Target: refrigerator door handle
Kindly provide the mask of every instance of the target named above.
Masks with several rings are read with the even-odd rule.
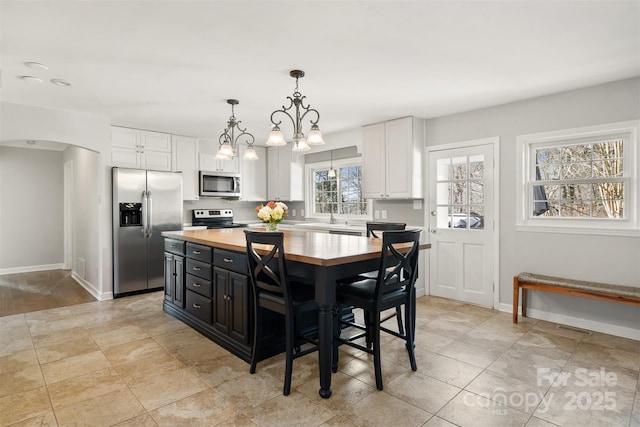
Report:
[[[152,234],[152,223],[153,225],[152,218],[152,210],[153,204],[152,199],[152,195],[151,191],[147,191],[148,209],[147,230],[147,238],[150,238]]]
[[[147,238],[148,237],[147,233],[148,221],[148,205],[147,192],[143,190],[142,195],[142,214],[141,212],[142,220],[142,229],[143,237]]]

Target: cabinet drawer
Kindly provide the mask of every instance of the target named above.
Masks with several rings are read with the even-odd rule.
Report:
[[[164,249],[166,253],[167,252],[179,255],[184,255],[184,246],[185,242],[178,240],[165,238]]]
[[[211,300],[203,296],[189,290],[186,290],[186,311],[203,321],[210,324],[212,320],[212,304]]]
[[[212,296],[212,286],[211,281],[206,280],[188,273],[186,276],[186,287],[190,290],[198,293],[206,297],[211,298]]]
[[[247,261],[246,254],[241,253],[222,250],[218,249],[214,249],[214,265],[228,270],[244,274],[247,274]]]
[[[210,264],[205,263],[188,258],[186,260],[186,268],[185,272],[207,280],[211,282],[212,276],[212,268]]]
[[[186,256],[190,258],[195,259],[202,262],[208,263],[212,262],[212,248],[208,246],[200,245],[188,242],[186,244]]]

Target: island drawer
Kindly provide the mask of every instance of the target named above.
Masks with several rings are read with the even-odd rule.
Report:
[[[183,255],[184,257],[184,246],[185,242],[178,240],[165,238],[164,247],[165,252],[167,252],[179,255]]]
[[[186,288],[190,290],[198,293],[208,298],[212,298],[212,286],[211,281],[200,278],[191,274],[186,274],[186,278],[185,282],[186,284]]]
[[[234,252],[218,249],[214,249],[214,260],[213,264],[218,267],[224,268],[224,269],[244,274],[248,274],[247,265],[247,261],[246,254],[242,253]]]
[[[201,245],[189,242],[186,242],[186,256],[190,258],[195,259],[207,263],[212,263],[212,248],[208,246]]]
[[[185,272],[210,281],[212,280],[212,269],[211,264],[204,263],[193,259],[187,258],[186,261],[186,270]]]
[[[189,290],[186,290],[186,311],[193,315],[199,319],[207,323],[211,324],[212,320],[212,304],[211,300],[199,294]]]

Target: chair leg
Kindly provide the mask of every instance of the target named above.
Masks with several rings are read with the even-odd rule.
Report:
[[[378,321],[373,320],[371,325],[372,331],[373,348],[374,364],[376,384],[377,390],[383,390],[383,386],[381,366],[380,334],[380,323],[378,318]]]
[[[261,322],[260,317],[260,309],[257,305],[257,301],[254,300],[254,305],[256,308],[254,317],[253,340],[252,350],[251,354],[250,373],[253,374],[256,372],[256,368],[258,357],[258,338],[260,335],[260,326]]]
[[[414,313],[413,312],[414,309],[411,300],[405,307],[405,311],[406,335],[406,347],[408,351],[411,367],[413,371],[417,371],[417,366],[415,356],[414,346],[415,329],[414,331],[415,326],[413,322]]]
[[[404,335],[405,332],[403,327],[402,316],[401,306],[397,306],[396,309],[396,315],[398,328],[398,332],[402,335]]]
[[[293,315],[285,316],[285,350],[286,354],[285,369],[285,378],[284,382],[283,395],[287,396],[290,394],[292,373],[293,364],[294,336],[294,322]]]

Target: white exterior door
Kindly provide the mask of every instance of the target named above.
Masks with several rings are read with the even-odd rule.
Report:
[[[432,247],[429,252],[430,260],[430,294],[489,307],[494,307],[494,277],[497,273],[494,268],[494,144],[488,144],[430,151],[428,157],[429,204],[428,209],[429,236]]]

